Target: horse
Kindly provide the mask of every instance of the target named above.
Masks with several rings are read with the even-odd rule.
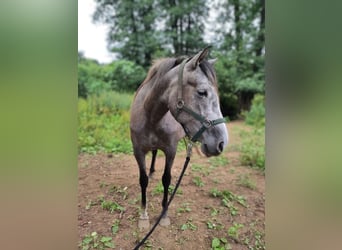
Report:
[[[209,48],[205,48],[192,57],[164,58],[155,61],[149,70],[146,77],[137,90],[131,106],[130,132],[134,155],[139,168],[139,179],[141,190],[141,212],[138,227],[145,230],[150,226],[146,200],[146,192],[149,180],[155,171],[155,161],[158,149],[165,154],[165,168],[162,176],[163,192],[162,206],[166,211],[159,224],[163,226],[170,226],[170,220],[167,214],[168,190],[171,180],[171,170],[176,154],[178,142],[187,135],[193,142],[200,141],[202,153],[208,157],[220,155],[228,143],[228,131],[221,113],[216,76],[213,66],[216,59],[206,60]],[[152,157],[149,175],[147,176],[145,156],[152,150]]]

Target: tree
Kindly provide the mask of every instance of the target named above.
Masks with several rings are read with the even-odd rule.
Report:
[[[173,53],[177,55],[188,55],[196,53],[199,49],[204,47],[204,42],[203,38],[205,21],[208,16],[208,7],[205,0],[190,0],[186,1],[174,0],[159,0],[159,5],[161,9],[161,17],[165,22],[164,33],[166,38],[166,42],[172,45]]]
[[[96,0],[96,10],[93,16],[93,20],[96,22],[101,22],[109,25],[109,32],[107,38],[109,50],[118,53],[119,58],[126,59],[134,62],[147,68],[151,63],[153,53],[160,45],[157,37],[155,20],[157,15],[154,0]]]
[[[265,0],[224,0],[220,2],[218,7],[222,10],[217,19],[218,26],[217,31],[219,40],[215,41],[219,51],[221,52],[221,59],[225,61],[225,65],[233,74],[227,79],[223,79],[224,82],[220,84],[230,86],[229,91],[235,93],[238,98],[238,112],[249,109],[253,98],[254,94],[264,91],[264,45],[265,9]]]

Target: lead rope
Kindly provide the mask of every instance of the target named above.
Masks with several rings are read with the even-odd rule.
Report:
[[[175,187],[165,208],[163,208],[162,212],[153,226],[150,230],[140,242],[135,246],[134,250],[138,250],[144,243],[152,233],[155,229],[166,212],[173,199],[180,184],[184,174],[187,168],[188,164],[189,163],[192,151],[192,142],[188,142],[187,145],[187,154],[185,162],[181,173],[178,179]]]

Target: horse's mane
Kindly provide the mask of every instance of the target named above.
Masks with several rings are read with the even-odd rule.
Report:
[[[176,58],[163,58],[155,60],[152,65],[148,72],[146,77],[142,83],[139,87],[136,93],[140,92],[139,91],[145,84],[149,83],[153,84],[156,80],[158,80],[169,71],[173,68],[182,63],[182,61],[186,59],[190,60],[192,58],[189,58],[185,56],[180,56]],[[217,86],[216,75],[213,67],[207,60],[203,60],[199,65],[199,66],[205,75],[213,82],[215,86]]]

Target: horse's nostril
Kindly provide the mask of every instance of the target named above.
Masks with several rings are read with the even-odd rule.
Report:
[[[219,153],[221,153],[223,150],[224,146],[224,142],[222,141],[218,144],[218,148],[217,148]]]

